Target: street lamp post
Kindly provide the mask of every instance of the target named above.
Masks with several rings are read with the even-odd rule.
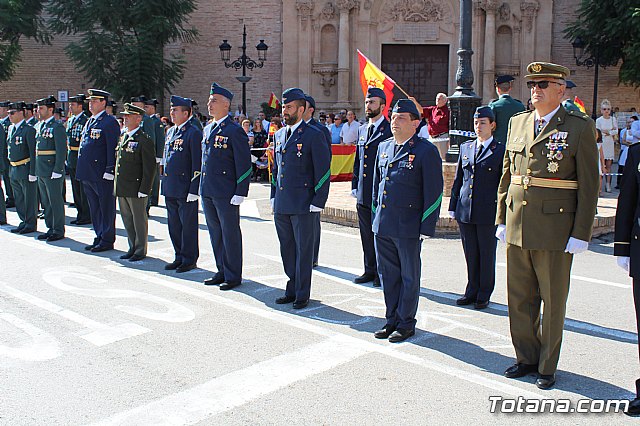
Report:
[[[597,117],[597,104],[598,84],[600,63],[599,58],[599,53],[596,49],[596,54],[583,59],[585,45],[584,41],[578,36],[572,43],[574,56],[577,66],[585,66],[588,68],[595,67],[594,75],[593,104],[592,112],[591,116],[594,121]]]
[[[246,42],[247,35],[246,24],[243,28],[243,34],[242,55],[237,59],[233,61],[230,61],[230,52],[232,47],[227,40],[223,40],[223,42],[219,47],[221,53],[221,57],[226,67],[238,70],[242,69],[242,76],[236,77],[236,79],[242,83],[242,112],[246,117],[246,83],[250,81],[251,77],[247,76],[246,73],[247,69],[252,70],[256,68],[262,68],[266,59],[266,55],[268,47],[262,39],[256,47],[258,54],[258,63],[247,56],[246,51],[247,47]]]

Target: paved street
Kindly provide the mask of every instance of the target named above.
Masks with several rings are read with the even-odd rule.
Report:
[[[279,248],[268,200],[268,186],[254,183],[241,211],[244,242],[244,283],[228,293],[201,283],[216,270],[203,214],[200,218],[200,269],[181,274],[162,270],[165,263],[174,260],[163,207],[151,209],[149,257],[135,265],[117,258],[129,247],[120,217],[115,251],[90,255],[82,249],[94,239],[90,227],[67,227],[67,239],[49,244],[7,232],[12,226],[0,227],[0,382],[0,425],[77,425],[82,424],[127,425],[332,425],[521,424],[630,424],[634,421],[622,414],[490,414],[490,396],[533,398],[610,399],[633,397],[634,381],[640,374],[630,278],[616,266],[610,237],[592,242],[589,252],[575,257],[565,336],[556,387],[548,392],[535,388],[533,376],[511,381],[501,375],[514,361],[507,319],[504,246],[499,247],[496,290],[489,309],[482,311],[454,306],[464,288],[466,273],[459,238],[435,238],[422,242],[422,287],[416,336],[398,345],[374,339],[371,333],[384,324],[384,303],[381,290],[350,282],[362,272],[362,253],[357,229],[324,223],[319,267],[313,271],[312,301],[306,309],[294,312],[290,305],[276,305],[273,300],[282,295],[286,281],[280,260]],[[18,225],[17,214],[9,210],[9,224]],[[67,208],[68,221],[75,218],[75,209]]]

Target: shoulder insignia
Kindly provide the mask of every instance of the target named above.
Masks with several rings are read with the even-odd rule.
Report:
[[[535,111],[530,111],[527,110],[523,111],[516,113],[511,117],[513,117],[526,114],[530,114],[534,112]]]
[[[571,110],[567,110],[569,111],[566,111],[568,115],[586,120],[590,118],[589,116],[585,114],[580,111]]]

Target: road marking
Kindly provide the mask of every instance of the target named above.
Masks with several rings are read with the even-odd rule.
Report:
[[[151,330],[133,323],[126,323],[115,325],[104,324],[62,307],[24,292],[0,282],[0,291],[10,295],[23,301],[57,315],[91,330],[91,332],[78,336],[97,346],[102,346],[132,337],[140,335],[151,331]]]
[[[176,393],[124,412],[115,415],[95,424],[97,425],[188,425],[197,423],[253,401],[263,396],[354,360],[370,352],[371,348],[360,344],[359,340],[337,335],[312,345],[260,362],[249,367],[226,374],[181,392]]]
[[[593,283],[605,285],[620,288],[629,289],[633,286],[627,284],[623,284],[615,282],[604,280],[597,279],[578,275],[571,274],[570,277],[572,280],[576,280],[581,281]],[[506,268],[506,263],[502,262],[499,262],[495,265]]]
[[[326,230],[322,230],[321,233],[322,234],[332,235],[349,238],[351,239],[355,239],[359,240],[360,236],[359,235],[351,234],[343,232],[339,232]]]
[[[0,311],[0,319],[21,330],[30,337],[31,342],[15,347],[0,345],[0,356],[23,360],[24,361],[43,361],[56,358],[61,355],[61,351],[57,339],[43,330],[9,313]]]

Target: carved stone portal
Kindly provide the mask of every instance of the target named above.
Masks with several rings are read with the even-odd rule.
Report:
[[[438,22],[442,21],[448,23],[452,22],[449,10],[443,7],[441,4],[431,0],[397,0],[388,4],[386,10],[386,15],[390,21],[422,22]]]

